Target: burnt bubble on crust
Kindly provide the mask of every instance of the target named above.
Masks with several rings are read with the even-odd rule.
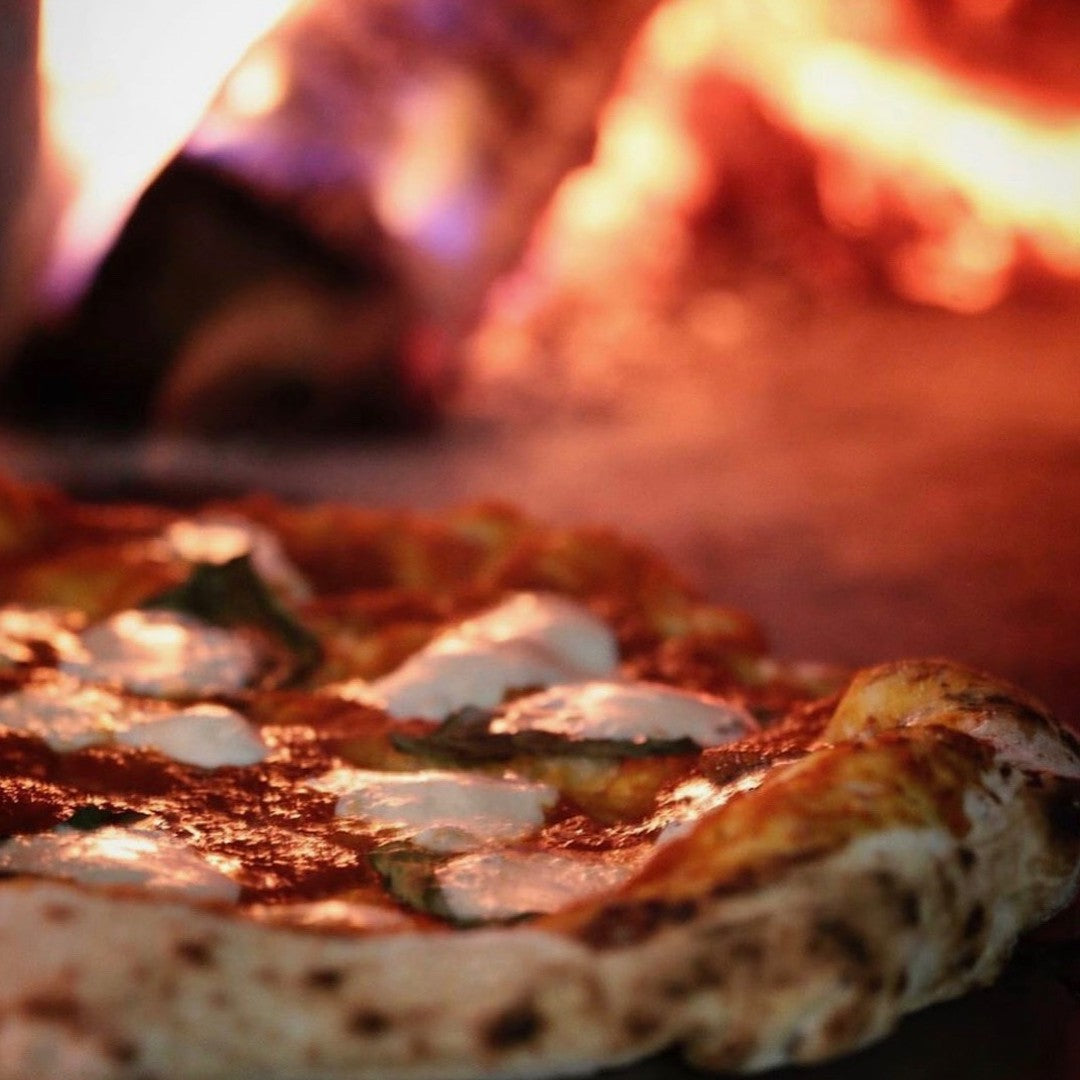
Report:
[[[214,954],[212,945],[208,941],[200,939],[182,939],[175,945],[175,952],[178,958],[191,966],[200,967],[212,967],[214,963]]]
[[[483,1030],[483,1042],[491,1051],[505,1051],[526,1045],[534,1041],[542,1032],[545,1026],[543,1017],[532,1002],[526,1001],[518,1003],[499,1013],[486,1024]]]
[[[372,1038],[386,1034],[392,1028],[392,1023],[388,1015],[374,1008],[362,1007],[353,1010],[348,1018],[347,1025],[349,1032],[356,1036]]]
[[[653,898],[637,901],[612,904],[603,908],[581,929],[579,936],[589,945],[599,948],[614,948],[632,945],[646,939],[663,927],[685,923],[694,917],[698,910],[698,905],[694,900],[687,898],[668,901]]]

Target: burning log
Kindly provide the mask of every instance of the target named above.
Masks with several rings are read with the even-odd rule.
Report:
[[[651,0],[436,0],[321,0],[301,7],[255,48],[234,73],[188,145],[149,187],[82,298],[64,320],[35,337],[10,366],[2,395],[7,411],[19,420],[130,431],[147,424],[217,433],[257,430],[285,433],[409,425],[428,420],[454,377],[456,347],[477,317],[490,284],[519,254],[539,211],[567,169],[587,157],[597,114]]]

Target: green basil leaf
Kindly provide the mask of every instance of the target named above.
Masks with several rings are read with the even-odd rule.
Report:
[[[447,857],[412,848],[389,847],[376,850],[369,855],[369,861],[390,894],[402,904],[414,910],[443,919],[454,921],[435,878],[436,869],[446,861]]]
[[[284,608],[256,571],[246,552],[223,563],[195,562],[188,578],[181,584],[145,601],[142,608],[171,610],[189,614],[215,625],[225,627],[243,627],[258,631],[287,652],[289,661],[274,681],[278,685],[287,685],[301,680],[318,666],[322,658],[322,649],[317,637]]]
[[[574,738],[548,731],[530,730],[508,733],[490,731],[490,725],[495,713],[490,710],[467,707],[453,714],[438,727],[427,733],[416,735],[399,732],[391,735],[392,744],[403,752],[459,764],[501,762],[519,756],[571,756],[607,760],[696,754],[701,748],[690,738],[625,740],[590,738]]]
[[[90,832],[108,826],[133,824],[146,818],[147,814],[129,810],[117,810],[91,805],[78,807],[67,820],[61,823],[64,827]]]

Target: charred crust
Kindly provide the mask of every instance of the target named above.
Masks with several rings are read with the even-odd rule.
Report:
[[[970,848],[966,846],[962,846],[958,848],[958,860],[961,867],[966,871],[972,869],[977,860],[976,853]]]
[[[627,1015],[623,1021],[623,1028],[629,1038],[634,1041],[646,1040],[655,1034],[661,1027],[660,1021],[655,1015],[636,1012]]]
[[[306,973],[304,980],[307,985],[314,989],[324,991],[333,991],[339,989],[344,981],[344,974],[337,968],[314,968]]]
[[[544,1025],[543,1018],[531,1002],[522,1002],[496,1015],[485,1027],[482,1035],[485,1045],[493,1051],[503,1051],[515,1048],[531,1042],[542,1032]]]
[[[195,967],[212,967],[214,963],[214,954],[211,946],[206,940],[192,939],[184,939],[177,943],[175,949],[176,956],[185,963]]]
[[[819,919],[812,927],[811,948],[816,952],[831,952],[839,954],[857,968],[863,970],[869,967],[873,958],[868,944],[864,936],[848,922],[837,918]]]
[[[1060,736],[1061,740],[1069,751],[1076,756],[1080,756],[1080,739],[1075,732],[1066,727],[1061,727],[1058,732]]]
[[[907,991],[909,984],[909,976],[906,969],[900,969],[897,973],[893,980],[890,989],[893,995],[897,997],[903,996]]]
[[[1071,850],[1076,846],[1080,835],[1080,782],[1064,780],[1054,785],[1044,800],[1044,808],[1050,838],[1053,843]]]
[[[902,891],[899,897],[899,910],[904,924],[910,927],[917,927],[921,920],[921,901],[919,895],[912,889]]]
[[[979,951],[975,948],[969,948],[958,956],[955,963],[955,969],[959,972],[965,972],[975,967],[979,959]]]
[[[132,1064],[138,1056],[138,1047],[128,1040],[116,1038],[107,1042],[105,1049],[107,1056],[118,1065],[124,1066]]]
[[[921,919],[921,903],[918,893],[914,890],[906,887],[896,875],[886,870],[875,871],[874,878],[883,895],[883,901],[897,910],[902,925],[910,927],[918,926]]]
[[[37,1019],[70,1024],[78,1023],[80,1016],[80,1008],[76,1000],[67,996],[43,994],[24,999],[21,1010],[26,1016]]]
[[[378,1010],[369,1008],[357,1008],[348,1016],[347,1027],[351,1034],[363,1037],[376,1037],[384,1034],[390,1030],[392,1026],[390,1018],[384,1013]]]
[[[747,1035],[738,1035],[731,1037],[719,1045],[715,1051],[709,1050],[708,1061],[710,1067],[720,1069],[732,1069],[737,1068],[750,1057],[755,1048],[755,1040]]]
[[[42,910],[42,916],[45,921],[56,923],[64,923],[73,919],[75,915],[75,911],[71,906],[61,903],[49,903],[44,906]]]
[[[868,1008],[866,1002],[859,1001],[837,1012],[826,1021],[824,1028],[825,1039],[831,1044],[838,1046],[847,1046],[857,1041],[865,1029],[868,1018]]]
[[[620,947],[635,944],[647,938],[666,925],[677,925],[688,922],[697,912],[697,903],[690,899],[671,901],[650,899],[634,903],[619,903],[604,908],[581,929],[580,936],[586,943],[598,948]]]
[[[714,899],[722,899],[728,896],[735,895],[755,888],[760,883],[760,875],[755,871],[749,868],[742,868],[737,872],[714,884],[709,891],[709,896]]]
[[[977,903],[972,908],[965,920],[962,930],[962,936],[964,940],[971,940],[979,936],[986,924],[986,913],[983,905]]]

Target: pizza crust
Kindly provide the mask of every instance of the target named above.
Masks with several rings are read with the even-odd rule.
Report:
[[[0,1078],[12,1080],[62,1074],[68,1080],[135,1080],[152,1076],[215,1080],[403,1080],[574,1075],[680,1044],[696,1066],[749,1071],[831,1057],[882,1037],[907,1013],[994,979],[1020,932],[1061,907],[1076,890],[1080,840],[1076,781],[1016,767],[1003,752],[963,732],[924,721],[822,747],[709,815],[618,892],[524,926],[348,935],[262,924],[228,911],[24,878],[0,887]],[[804,815],[802,833],[790,807],[831,779],[844,798]],[[769,822],[764,834],[734,844],[724,830],[745,827],[757,813]],[[874,777],[895,776],[895,799],[864,788]],[[1012,709],[981,703],[982,714],[997,707],[1007,728]],[[899,677],[894,665],[869,681]]]

